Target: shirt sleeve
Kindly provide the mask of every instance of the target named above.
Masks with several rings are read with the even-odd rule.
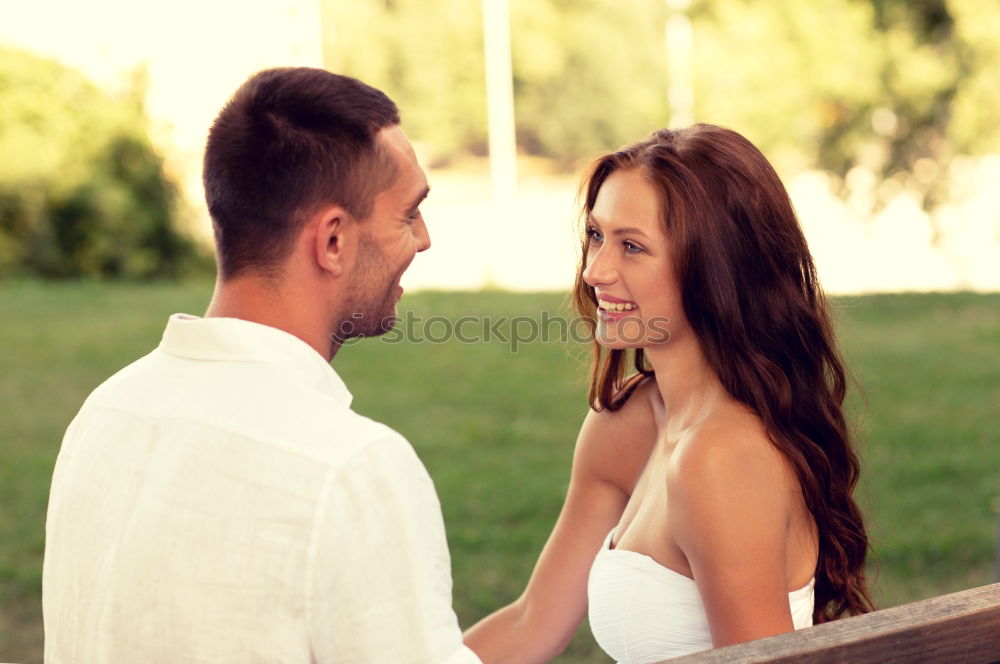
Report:
[[[308,570],[307,609],[310,639],[316,664],[380,662],[411,662],[417,664],[482,664],[476,655],[462,643],[462,635],[452,606],[450,561],[441,510],[431,478],[407,441],[389,428],[380,428],[378,438],[365,445],[348,463],[331,472],[317,515]]]

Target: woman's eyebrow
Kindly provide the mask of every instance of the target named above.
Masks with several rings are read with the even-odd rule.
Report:
[[[639,228],[635,227],[619,227],[621,228],[616,228],[610,231],[611,234],[617,236],[629,234],[642,236],[648,238],[649,236],[646,232]],[[590,213],[588,213],[587,219],[589,223],[597,227],[601,227],[601,224],[597,218]]]
[[[644,237],[648,237],[647,233],[640,229],[636,227],[621,227],[613,230],[611,234],[614,235],[623,235],[627,234],[636,235],[640,235]]]

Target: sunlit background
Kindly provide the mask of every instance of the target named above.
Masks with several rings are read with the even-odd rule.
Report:
[[[795,202],[828,291],[835,293],[911,290],[1000,290],[1000,10],[992,0],[925,2],[821,0],[757,3],[734,0],[642,0],[563,3],[552,0],[406,0],[144,1],[115,0],[6,2],[0,22],[0,75],[11,81],[0,100],[0,270],[17,273],[149,276],[181,270],[181,250],[167,246],[167,260],[139,236],[131,238],[146,258],[120,255],[113,245],[133,207],[142,208],[164,238],[169,225],[206,248],[211,238],[199,180],[202,145],[211,119],[228,96],[251,72],[272,65],[310,65],[354,75],[383,89],[401,105],[405,127],[430,172],[433,192],[425,208],[435,246],[415,262],[404,282],[410,288],[566,289],[577,261],[574,200],[580,167],[595,153],[641,137],[655,128],[707,121],[735,128],[756,142],[778,167]],[[122,163],[145,159],[145,179],[156,178],[160,158],[167,193],[157,196]],[[93,188],[114,179],[117,199]],[[133,154],[123,154],[120,137],[134,137]],[[19,76],[31,82],[18,90]]]
[[[426,318],[527,316],[560,310],[575,272],[579,240],[574,202],[580,171],[592,156],[662,128],[704,121],[735,128],[756,143],[775,165],[791,193],[827,290],[835,294],[837,336],[858,382],[847,404],[866,461],[857,495],[870,521],[875,598],[885,607],[988,583],[994,574],[1000,467],[1000,3],[994,0],[49,0],[0,0],[0,661],[42,662],[41,573],[48,486],[62,433],[87,394],[109,375],[155,346],[170,311],[203,312],[212,288],[211,234],[200,185],[201,152],[210,122],[230,94],[253,72],[270,66],[309,65],[356,76],[386,91],[396,102],[433,187],[424,209],[434,243],[404,277],[404,308]],[[498,340],[466,345],[453,339],[441,344],[386,344],[370,339],[338,354],[333,365],[351,387],[358,411],[392,425],[412,442],[439,489],[452,554],[455,608],[463,627],[519,595],[564,497],[574,439],[586,407],[585,368],[572,354],[583,346],[535,340],[514,352]],[[560,662],[607,663],[584,626]]]

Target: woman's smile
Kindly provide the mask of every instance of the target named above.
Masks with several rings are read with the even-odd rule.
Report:
[[[604,322],[615,322],[627,317],[638,316],[638,306],[631,302],[625,303],[620,302],[614,303],[599,299],[597,313],[600,320]]]

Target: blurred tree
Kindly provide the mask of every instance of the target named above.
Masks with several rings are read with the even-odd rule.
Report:
[[[951,30],[963,63],[960,84],[952,100],[951,118],[948,134],[957,151],[968,154],[979,154],[1000,151],[1000,5],[994,0],[949,0],[948,7],[953,23]]]
[[[511,25],[518,142],[524,152],[550,157],[567,166],[582,156],[635,138],[662,124],[666,115],[662,31],[665,10],[662,0],[641,0],[625,3],[608,0],[511,0]],[[324,0],[325,56],[331,70],[355,76],[386,91],[401,106],[404,125],[412,138],[429,146],[432,164],[445,162],[460,153],[485,154],[487,142],[481,3],[467,0],[359,0],[349,3]]]
[[[692,9],[695,24],[697,117],[742,130],[786,171],[818,166],[843,177],[855,165],[868,169],[880,180],[893,180],[896,185],[882,190],[887,197],[904,187],[922,196],[925,207],[935,207],[946,195],[946,178],[939,177],[956,154],[980,154],[1000,149],[1000,7],[994,0],[814,0],[805,3],[789,0],[755,3],[744,0],[700,0]]]
[[[566,167],[577,160],[639,138],[664,125],[668,117],[665,48],[663,36],[666,6],[663,0],[593,0],[569,2],[565,0],[522,0],[512,2],[512,44],[519,143],[526,152],[553,157]]]
[[[908,187],[923,193],[927,206],[937,203],[942,193],[941,180],[934,177],[942,161],[945,165],[955,153],[949,135],[952,105],[971,65],[970,54],[958,40],[954,27],[954,21],[944,0],[921,0],[917,2],[904,2],[900,0],[873,0],[876,28],[884,44],[884,57],[881,63],[881,78],[885,96],[883,104],[898,121],[889,123],[881,133],[888,145],[887,157],[881,169],[882,177],[898,176]],[[929,168],[917,168],[922,159]]]
[[[834,170],[843,172],[851,163],[867,128],[868,110],[875,104],[879,93],[878,64],[881,60],[877,42],[872,39],[872,11],[868,3],[839,0],[815,0],[803,3],[792,0],[753,3],[742,0],[706,0],[695,4],[692,10],[695,34],[695,94],[697,119],[727,126],[745,134],[785,171],[808,167],[818,160]]]
[[[782,0],[693,0],[688,11],[694,26],[695,118],[729,126],[747,135],[787,173],[818,166],[842,176],[857,165],[923,193],[927,206],[939,201],[941,179],[936,176],[956,153],[977,154],[1000,149],[1000,7],[994,0]],[[584,156],[639,138],[666,121],[667,74],[663,28],[667,9],[664,0],[510,0],[518,143],[523,152],[548,157],[567,167]],[[328,26],[325,54],[331,67],[381,86],[400,103],[410,136],[433,145],[433,162],[442,163],[462,151],[482,154],[486,145],[480,3],[467,0],[324,0]]]
[[[399,104],[404,126],[412,139],[421,143],[432,164],[464,151],[484,154],[486,149],[486,119],[483,44],[479,3],[467,0],[353,0],[349,2],[323,0],[324,50],[327,65],[332,71],[354,76],[383,90]]]
[[[9,49],[0,49],[0,268],[0,274],[25,273],[53,277],[95,276],[141,278],[173,276],[202,261],[193,244],[177,230],[177,194],[174,186],[164,174],[162,160],[149,142],[141,101],[142,79],[137,77],[134,91],[123,99],[113,98],[99,90],[78,72],[37,56]]]

